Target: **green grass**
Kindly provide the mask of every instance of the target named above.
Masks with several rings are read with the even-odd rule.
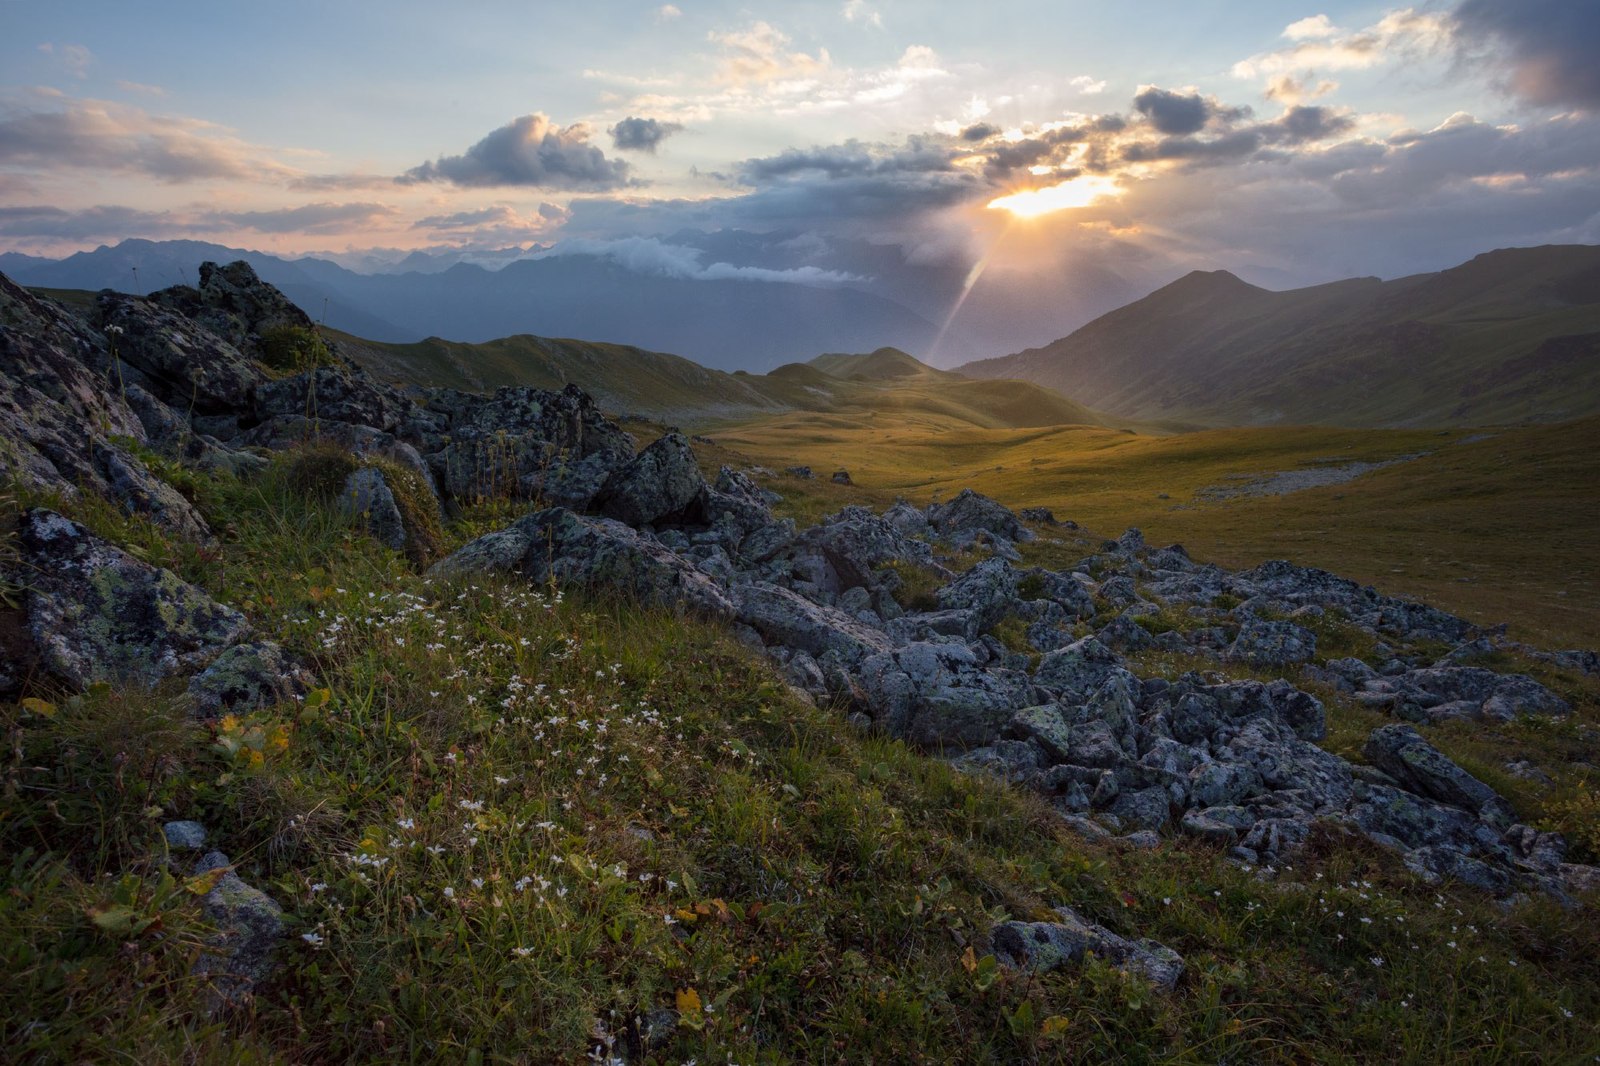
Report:
[[[1573,1022],[1600,1012],[1600,935],[1591,921],[1534,901],[1504,912],[1472,894],[1435,896],[1370,847],[1330,832],[1281,884],[1223,864],[1215,852],[1175,840],[1154,854],[1093,848],[1068,833],[1041,802],[884,740],[850,733],[836,711],[797,704],[774,673],[718,628],[632,605],[487,580],[436,588],[295,485],[296,455],[250,484],[212,479],[198,498],[228,543],[207,559],[105,506],[78,506],[77,516],[238,605],[317,670],[315,698],[208,725],[189,721],[173,693],[97,690],[71,700],[52,692],[53,714],[6,708],[0,916],[0,1041],[22,1060],[261,1061],[576,1061],[602,1036],[630,1041],[635,1019],[654,1009],[684,1009],[681,1025],[646,1061],[846,1061],[1095,1062],[1573,1060],[1600,1051],[1593,1031]],[[209,1020],[191,964],[207,931],[182,877],[162,878],[158,825],[172,816],[202,820],[245,877],[283,903],[293,926],[274,975],[243,1014]],[[984,962],[986,929],[999,917],[1035,917],[1056,903],[1182,951],[1190,972],[1169,998],[1099,967],[1039,978],[1002,974]],[[444,531],[455,542],[476,528],[471,520]]]

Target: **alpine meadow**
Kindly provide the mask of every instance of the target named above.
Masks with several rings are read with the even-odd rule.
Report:
[[[982,11],[890,0],[466,5],[17,3],[0,5],[0,1057],[15,1063],[1191,1064],[1600,1063],[1600,9],[1585,0],[1429,0],[1416,6],[1002,0]]]

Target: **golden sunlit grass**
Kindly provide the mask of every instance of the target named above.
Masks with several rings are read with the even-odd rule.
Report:
[[[882,411],[849,420],[789,414],[719,431],[722,444],[769,466],[806,463],[820,470],[848,467],[857,497],[887,501],[900,494],[922,504],[972,486],[1013,506],[1046,506],[1107,536],[1138,525],[1153,543],[1181,542],[1198,558],[1239,567],[1278,557],[1327,568],[1396,594],[1420,597],[1481,623],[1511,622],[1513,634],[1536,643],[1593,647],[1600,643],[1600,563],[1592,552],[1596,454],[1600,452],[1600,420],[1479,433],[1468,431],[1257,428],[1158,437],[1084,425],[1012,430],[965,427],[926,415]],[[1430,454],[1333,485],[1277,496],[1214,500],[1198,495],[1212,486],[1237,486],[1244,478],[1340,463],[1389,459],[1418,452]]]

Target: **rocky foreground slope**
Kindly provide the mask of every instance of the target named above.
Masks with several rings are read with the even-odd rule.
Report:
[[[1273,865],[1292,859],[1319,821],[1342,825],[1397,853],[1423,879],[1462,881],[1502,896],[1536,890],[1563,900],[1596,884],[1596,869],[1566,863],[1562,838],[1519,823],[1510,804],[1431,745],[1426,731],[1438,721],[1566,715],[1567,704],[1532,678],[1472,664],[1505,641],[1445,612],[1282,561],[1235,573],[1193,561],[1180,547],[1151,548],[1134,529],[1064,571],[1024,566],[1015,547],[1053,529],[1047,512],[1020,516],[973,491],[922,509],[902,502],[881,514],[852,506],[807,529],[776,515],[760,471],[724,469],[708,483],[684,437],[672,432],[641,450],[579,390],[403,391],[382,384],[315,344],[307,318],[242,264],[206,265],[197,289],[178,287],[143,298],[101,293],[90,325],[0,278],[0,476],[67,497],[94,492],[190,541],[210,543],[216,532],[158,470],[157,457],[250,475],[268,450],[317,445],[355,457],[339,496],[381,540],[426,561],[436,515],[491,497],[524,500],[535,510],[431,565],[438,580],[488,572],[631,597],[724,621],[813,700],[834,702],[855,722],[1042,793],[1079,832],[1151,846],[1165,832],[1211,840],[1242,864]],[[308,681],[274,644],[255,641],[248,618],[43,507],[25,514],[9,580],[27,591],[7,635],[0,687],[13,696],[40,677],[73,687],[188,678],[198,715],[245,709],[305,692]],[[1164,947],[1121,940],[1064,910],[1061,922],[1010,923],[993,931],[997,954],[1021,967],[1051,968],[1093,949],[1169,986],[1181,965]],[[1395,719],[1371,732],[1360,766],[1323,750],[1325,707],[1305,686],[1336,688]],[[1382,662],[1319,656],[1314,621],[1336,617],[1375,640]],[[1154,652],[1277,679],[1240,681],[1206,669],[1172,680],[1140,673]],[[1593,674],[1593,653],[1526,651]]]

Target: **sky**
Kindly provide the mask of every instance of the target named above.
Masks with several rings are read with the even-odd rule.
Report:
[[[384,0],[253,5],[0,0],[0,249],[54,257],[131,237],[199,239],[286,255],[324,253],[353,264],[424,249],[464,251],[536,246],[611,255],[642,269],[716,271],[715,253],[674,238],[685,231],[760,233],[781,256],[728,268],[768,272],[752,279],[828,285],[884,268],[884,248],[905,264],[1064,277],[1085,263],[1145,278],[1220,266],[1279,288],[1354,275],[1394,276],[1446,267],[1495,246],[1600,241],[1600,4],[1592,0],[1453,0],[1410,7],[1335,2],[998,0],[960,5],[864,0],[772,4],[587,2],[422,4]],[[875,250],[868,263],[838,252],[846,240]]]

